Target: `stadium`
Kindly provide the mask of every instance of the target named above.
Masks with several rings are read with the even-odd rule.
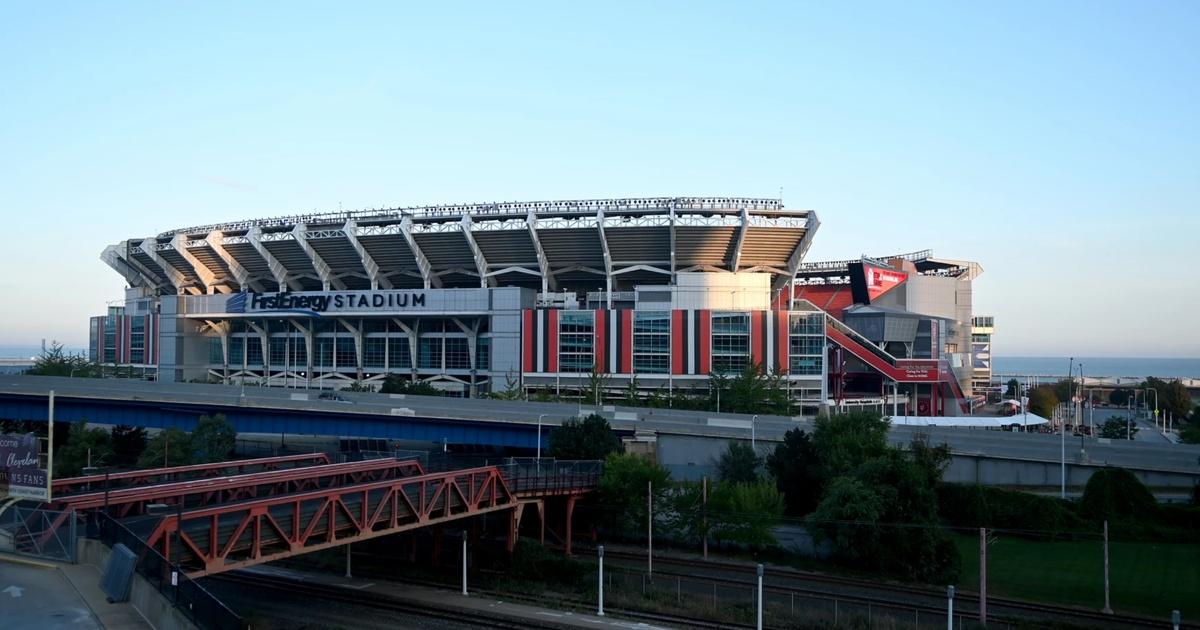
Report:
[[[816,212],[786,208],[780,199],[683,197],[475,204],[312,214],[187,227],[106,247],[100,258],[125,278],[125,303],[91,319],[90,359],[164,382],[201,381],[299,388],[342,388],[357,382],[375,386],[391,373],[428,383],[448,395],[473,397],[514,389],[527,396],[549,391],[565,398],[598,395],[613,403],[630,395],[670,397],[707,391],[713,374],[734,374],[751,365],[781,376],[801,413],[816,413],[821,407],[878,406],[899,414],[956,415],[968,412],[980,365],[972,360],[971,283],[982,271],[974,262],[936,258],[929,251],[831,262],[809,262],[804,259],[820,225]]]

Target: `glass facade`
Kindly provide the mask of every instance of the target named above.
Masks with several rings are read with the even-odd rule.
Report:
[[[390,337],[387,339],[388,349],[388,367],[393,370],[400,369],[411,369],[412,365],[409,338],[406,336],[402,337]]]
[[[749,336],[750,324],[749,313],[713,313],[712,318],[712,372],[719,374],[739,373],[746,368],[750,361],[750,351]]]
[[[442,351],[442,338],[438,337],[426,337],[424,336],[419,339],[418,365],[420,369],[432,369],[437,370],[441,369]]]
[[[340,370],[357,368],[357,359],[354,339],[340,336],[336,338],[335,351],[335,359],[337,368]]]
[[[590,372],[594,365],[594,311],[561,311],[559,318],[559,371],[564,372]]]
[[[793,375],[819,375],[823,373],[825,345],[824,313],[791,313],[789,321],[789,373]]]
[[[490,370],[490,357],[491,341],[490,337],[477,337],[476,358],[476,370],[486,371]]]
[[[364,368],[384,368],[387,351],[387,340],[383,337],[368,337],[364,340],[363,357]]]
[[[465,337],[448,337],[444,339],[444,346],[445,366],[447,370],[454,369],[465,370],[470,369],[470,361],[468,341]]]
[[[655,312],[649,311],[645,312],[635,311],[633,318],[633,372],[640,374],[665,374],[670,372],[671,330],[671,315],[669,311]]]

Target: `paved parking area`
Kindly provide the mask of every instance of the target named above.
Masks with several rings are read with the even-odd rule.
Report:
[[[102,626],[74,587],[58,569],[0,560],[0,619],[4,628],[18,630],[28,629],[47,630],[99,630]]]

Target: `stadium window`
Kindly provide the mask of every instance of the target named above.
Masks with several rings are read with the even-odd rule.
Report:
[[[440,370],[442,366],[442,337],[422,337],[419,339],[418,354],[418,365],[420,369],[433,369]]]
[[[263,362],[263,350],[260,337],[256,336],[246,338],[247,345],[246,358],[247,365],[255,367],[261,367]]]
[[[562,311],[559,318],[559,371],[564,372],[590,372],[594,365],[594,311]]]
[[[671,327],[670,312],[635,311],[633,325],[633,373],[650,374],[663,374],[670,372],[670,331]]]
[[[386,339],[382,337],[367,337],[364,341],[364,367],[373,368],[382,368],[385,366],[386,344]]]
[[[330,368],[334,367],[333,352],[335,338],[330,337],[319,337],[317,340],[317,352],[314,363],[314,367],[318,369]]]
[[[490,351],[491,341],[490,337],[481,337],[477,337],[476,352],[476,369],[482,371],[486,371],[490,370]]]
[[[749,313],[713,313],[712,318],[712,338],[711,342],[712,362],[712,371],[719,374],[728,374],[740,372],[749,365]]]
[[[823,328],[824,322],[824,315],[820,313],[791,313],[789,321],[789,373],[793,375],[819,375],[823,373],[825,344]]]
[[[388,368],[391,370],[402,369],[409,370],[412,366],[409,341],[407,336],[398,337],[392,336],[387,339],[388,345]]]
[[[465,337],[449,337],[445,339],[445,361],[447,369],[470,369],[470,361],[468,341]]]
[[[348,337],[336,337],[335,356],[336,365],[339,370],[348,368],[353,369],[357,369],[357,358],[353,339]]]
[[[223,364],[223,354],[221,344],[221,339],[218,337],[210,337],[208,347],[208,361],[210,364],[219,365]]]
[[[269,339],[269,365],[273,368],[281,368],[285,367],[285,353],[287,340],[283,337],[273,337]]]

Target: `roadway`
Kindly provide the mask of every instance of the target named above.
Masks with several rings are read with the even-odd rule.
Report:
[[[595,411],[607,417],[615,429],[643,434],[683,435],[724,439],[751,437],[751,415],[710,412],[551,403],[339,392],[344,401],[317,400],[318,390],[165,383],[118,379],[78,379],[18,375],[0,377],[0,395],[43,395],[52,388],[58,395],[116,401],[143,401],[210,406],[216,411],[233,407],[248,413],[258,409],[268,412],[294,410],[336,416],[390,418],[397,422],[422,419],[518,426],[530,432],[541,416],[547,426],[556,425],[569,418]],[[1060,436],[1052,434],[1008,432],[982,429],[924,427],[892,427],[890,441],[899,444],[909,442],[916,434],[927,434],[933,443],[948,443],[954,452],[1035,461],[1058,461],[1060,457]],[[1091,461],[1133,468],[1200,474],[1200,446],[1141,440],[1104,440],[1067,436],[1067,456],[1085,449]],[[811,419],[762,415],[752,422],[757,440],[775,443],[790,428],[812,429]]]

